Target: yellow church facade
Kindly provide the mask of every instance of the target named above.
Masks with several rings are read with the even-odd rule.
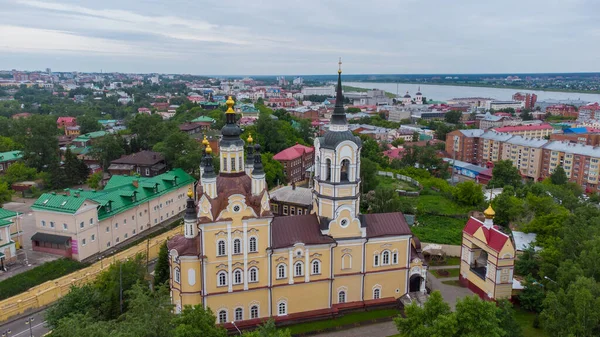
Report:
[[[195,193],[190,190],[184,222],[185,231],[168,242],[171,272],[170,284],[172,300],[177,312],[187,305],[201,304],[214,312],[218,322],[230,327],[233,320],[238,327],[255,325],[267,317],[283,320],[308,319],[331,315],[343,310],[379,305],[393,305],[401,297],[411,292],[424,292],[427,267],[424,263],[419,241],[411,232],[402,213],[359,214],[360,192],[360,160],[361,142],[348,128],[342,103],[341,78],[339,74],[336,103],[329,132],[315,140],[315,171],[313,189],[313,208],[311,214],[276,217],[272,214],[258,145],[253,146],[251,137],[245,142],[240,139],[241,130],[235,123],[232,99],[228,100],[227,122],[223,129],[219,146],[221,171],[217,176],[212,165],[211,149],[207,142],[201,166],[201,178]]]

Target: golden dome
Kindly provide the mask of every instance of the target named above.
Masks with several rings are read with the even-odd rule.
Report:
[[[235,113],[235,110],[234,112],[233,107],[235,103],[235,102],[232,98],[232,96],[229,96],[226,102],[226,104],[228,108],[226,112],[227,113]]]
[[[193,193],[192,188],[189,188],[187,194],[189,198],[193,198]]]
[[[208,146],[209,145],[209,141],[207,139],[206,135],[204,135],[204,139],[203,139],[202,143],[204,146]]]
[[[251,135],[250,133],[247,139],[247,142],[250,143],[254,142],[253,141],[253,137],[252,139]]]
[[[211,149],[210,145],[207,145],[205,150],[207,154],[211,154],[212,152],[212,147]]]
[[[491,219],[495,216],[495,212],[490,204],[488,208],[484,211],[484,214],[486,218]]]
[[[338,74],[341,74],[342,73],[341,66],[342,65],[341,56],[338,63],[339,67],[338,72]]]

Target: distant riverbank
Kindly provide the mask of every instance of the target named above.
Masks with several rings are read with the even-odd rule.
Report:
[[[342,87],[345,93],[346,92],[366,92],[372,89],[367,88],[362,88],[358,87],[350,86],[343,85]],[[386,91],[385,92],[386,96],[389,98],[396,98],[396,94]]]

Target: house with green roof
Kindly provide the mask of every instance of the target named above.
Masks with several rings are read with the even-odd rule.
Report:
[[[241,113],[243,117],[258,117],[259,113],[259,110],[252,104],[243,103],[236,107],[236,112]]]
[[[17,247],[17,238],[19,233],[17,229],[18,214],[12,211],[0,208],[0,270],[6,270],[6,265],[16,261],[17,257],[16,251]]]
[[[185,209],[186,195],[189,189],[193,189],[195,179],[180,168],[152,177],[124,176],[113,175],[103,190],[66,189],[60,193],[45,193],[32,205],[37,231],[31,238],[33,250],[60,255],[80,261],[108,250],[112,250],[128,241],[138,237],[151,228],[167,221],[174,221]]]
[[[209,123],[213,123],[216,121],[212,118],[207,116],[201,116],[192,120],[191,122],[196,123],[196,122]]]
[[[3,174],[8,168],[11,165],[15,162],[21,160],[24,154],[20,151],[10,151],[8,152],[1,152],[0,155],[0,174]]]
[[[106,131],[94,131],[96,132],[92,132],[84,134],[79,136],[73,140],[73,144],[77,147],[86,147],[90,145],[96,140],[105,136],[108,134]]]

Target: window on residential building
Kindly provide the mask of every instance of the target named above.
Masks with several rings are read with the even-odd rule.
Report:
[[[258,269],[255,267],[253,267],[249,269],[249,282],[257,282],[258,280]]]
[[[277,278],[280,279],[285,278],[286,276],[286,264],[279,264],[277,268]]]
[[[55,227],[55,223],[51,221],[50,224],[50,228],[54,228]]]
[[[68,229],[68,225],[65,223],[63,223],[63,230],[67,230]]]
[[[303,276],[303,263],[301,262],[296,262],[294,266],[295,274],[295,276]]]
[[[235,311],[235,321],[239,321],[243,320],[243,309],[241,308],[236,308]]]
[[[175,269],[174,275],[174,279],[176,283],[180,284],[181,280],[180,269],[181,268],[177,267]]]
[[[259,310],[258,306],[255,305],[250,308],[250,318],[253,319],[258,318],[259,316]]]
[[[225,271],[222,271],[218,273],[218,286],[226,286],[227,284],[227,275]]]
[[[288,215],[288,207],[287,205],[283,205],[283,215]]]
[[[292,206],[290,208],[290,215],[295,215],[295,208],[296,207]]]
[[[123,220],[124,225],[126,225],[126,219]]]
[[[118,229],[119,225],[118,223],[115,223],[115,228]]]
[[[380,297],[380,291],[381,293],[380,289],[377,288],[373,290],[373,299],[379,299]]]
[[[46,223],[43,219],[41,222],[42,227],[46,227]]]
[[[121,242],[120,241],[120,239],[118,236],[115,241],[117,243]]]
[[[148,176],[150,175],[150,170],[151,169],[147,168],[145,170],[145,175]]]
[[[312,273],[313,275],[320,274],[321,272],[321,264],[319,260],[313,260],[312,263]]]
[[[91,217],[89,221],[90,225],[93,225],[94,223],[94,219],[92,218]]]
[[[111,246],[110,240],[109,243],[108,241],[106,246],[109,247]]]
[[[226,250],[225,241],[223,240],[219,240],[217,244],[217,254],[218,256],[222,256],[226,255]]]
[[[95,234],[92,234],[91,237],[91,242],[94,242],[95,240]]]
[[[109,227],[107,226],[105,231],[108,232],[110,231]]]
[[[84,237],[82,240],[82,246],[85,246],[86,244],[86,240]]]
[[[236,284],[241,284],[243,280],[242,279],[242,271],[238,269],[239,270],[235,270],[234,273],[233,283]]]
[[[223,324],[226,323],[227,323],[227,311],[225,310],[221,310],[220,312],[219,310],[218,317],[219,323]]]
[[[276,204],[272,204],[271,206],[274,214],[278,214],[279,212],[278,205]]]
[[[340,291],[338,294],[338,303],[345,303],[346,301],[346,295],[345,291]]]
[[[249,240],[249,252],[257,252],[257,238],[255,237],[251,237]]]
[[[287,303],[285,302],[282,302],[278,303],[278,316],[287,315]]]
[[[233,254],[241,254],[241,240],[239,239],[234,239],[233,244]]]
[[[128,233],[125,233],[124,236],[125,239],[129,238],[128,237]]]

